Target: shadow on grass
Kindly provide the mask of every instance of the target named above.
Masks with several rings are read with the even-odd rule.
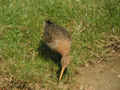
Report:
[[[58,53],[52,50],[46,45],[44,41],[41,40],[39,43],[38,52],[39,52],[39,56],[45,58],[43,59],[47,61],[46,62],[49,60],[51,60],[60,67],[58,71],[57,72],[57,76],[58,78],[60,73],[61,67],[61,63],[60,65],[61,58],[62,56]]]

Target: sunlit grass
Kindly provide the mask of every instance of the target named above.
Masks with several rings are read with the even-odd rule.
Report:
[[[104,49],[97,43],[105,38],[107,34],[106,33],[114,34],[119,36],[120,34],[120,27],[119,29],[120,23],[119,24],[120,18],[120,5],[119,0],[116,1],[112,0],[102,0],[98,1],[94,0],[93,1],[85,0],[63,0],[65,1],[57,0],[0,0],[0,59],[1,57],[4,63],[8,63],[3,66],[10,69],[6,69],[10,73],[12,73],[16,77],[20,79],[33,81],[37,81],[42,80],[44,83],[48,80],[54,81],[57,80],[57,75],[58,65],[49,58],[48,59],[48,60],[40,55],[38,49],[41,44],[40,41],[42,41],[43,30],[44,22],[47,18],[58,24],[65,27],[70,33],[72,37],[72,46],[71,53],[72,59],[70,67],[69,73],[74,72],[71,68],[79,67],[79,65],[84,63],[93,58],[95,58],[95,55],[91,54],[91,51],[98,55],[101,54]],[[66,76],[64,80],[65,81],[67,80]]]

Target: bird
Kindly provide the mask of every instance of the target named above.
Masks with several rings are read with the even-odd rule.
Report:
[[[67,30],[63,27],[54,23],[49,20],[47,20],[45,21],[44,32],[43,37],[46,44],[49,48],[59,53],[59,55],[60,53],[62,57],[60,61],[61,67],[62,67],[60,72],[59,79],[60,81],[62,78],[63,74],[65,70],[68,66],[70,63],[71,59],[70,54],[72,39],[70,35]]]

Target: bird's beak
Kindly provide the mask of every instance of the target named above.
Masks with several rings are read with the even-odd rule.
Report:
[[[65,69],[65,67],[62,67],[62,68],[59,79],[60,81],[62,77]]]

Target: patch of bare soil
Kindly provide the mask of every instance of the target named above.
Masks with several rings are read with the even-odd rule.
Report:
[[[87,63],[86,67],[81,67],[80,69],[80,67],[75,69],[76,74],[74,78],[73,76],[73,78],[75,82],[73,86],[72,84],[72,89],[69,90],[120,90],[120,39],[116,38],[112,38],[114,37],[110,38],[108,42],[109,42],[106,47],[106,48],[110,49],[110,53],[109,54],[105,59],[99,60],[98,59],[97,63]]]
[[[84,68],[77,69],[77,72],[80,72],[75,76],[74,80],[75,80],[77,85],[73,85],[78,87],[74,87],[74,90],[120,90],[120,57],[113,57],[109,59],[110,60],[106,62],[102,62],[98,64],[89,66]]]

